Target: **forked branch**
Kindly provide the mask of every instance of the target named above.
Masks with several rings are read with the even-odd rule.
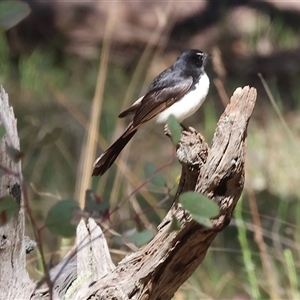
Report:
[[[48,285],[38,289],[32,294],[34,286],[25,269],[24,230],[24,218],[21,198],[21,209],[18,215],[1,229],[0,257],[1,299],[15,298],[32,299],[49,299],[51,294],[56,299],[171,299],[175,292],[188,278],[203,260],[209,247],[217,234],[229,224],[234,209],[243,189],[244,183],[244,170],[247,128],[256,100],[256,92],[254,88],[245,87],[236,90],[218,123],[210,150],[201,135],[191,128],[183,132],[177,151],[177,156],[182,165],[182,172],[176,198],[185,191],[195,191],[204,194],[220,206],[220,215],[212,220],[213,228],[206,228],[193,221],[190,216],[176,201],[158,228],[157,234],[149,244],[126,257],[115,266],[111,260],[108,247],[101,228],[91,218],[87,222],[81,221],[77,229],[77,242],[70,254],[56,267],[50,272],[54,290],[50,294]],[[11,144],[18,149],[18,140],[13,142],[9,140],[12,136],[9,126],[16,135],[16,125],[13,113],[8,104],[7,95],[1,89],[0,122],[6,126],[6,136],[0,145],[1,164],[10,168],[21,168],[8,160],[5,146]],[[13,186],[19,184],[13,176],[1,176],[0,196],[7,194]],[[174,217],[180,222],[180,228],[175,231],[170,230]]]
[[[103,234],[99,227],[90,219],[87,224],[81,222],[78,228],[77,245],[86,245],[89,240],[89,254],[77,256],[77,266],[87,266],[84,271],[80,267],[75,277],[80,278],[75,280],[69,289],[67,298],[74,299],[171,299],[175,292],[188,278],[203,260],[208,249],[218,232],[224,229],[230,222],[234,208],[242,192],[244,184],[244,170],[247,128],[256,100],[256,89],[245,87],[236,90],[217,125],[211,148],[209,149],[203,137],[192,128],[183,132],[177,152],[178,158],[182,165],[182,173],[177,193],[176,198],[182,193],[190,190],[202,193],[218,204],[220,208],[220,215],[212,220],[214,228],[208,229],[198,224],[186,213],[180,205],[174,204],[164,219],[158,227],[158,232],[150,243],[136,252],[124,258],[116,267],[112,264]],[[180,222],[180,229],[176,231],[171,231],[171,225],[174,217]],[[56,285],[57,292],[62,296],[66,291],[57,279]],[[76,271],[76,259],[72,269],[73,278]],[[101,261],[95,257],[101,257]],[[61,278],[66,278],[65,274]]]

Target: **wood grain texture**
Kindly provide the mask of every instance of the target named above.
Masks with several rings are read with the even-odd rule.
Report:
[[[191,128],[183,132],[177,151],[178,158],[182,165],[182,173],[175,201],[182,192],[193,190],[204,194],[220,205],[220,215],[212,221],[214,225],[212,229],[205,228],[193,221],[189,215],[176,201],[164,219],[158,227],[158,231],[155,237],[146,246],[126,257],[114,268],[102,266],[104,269],[111,270],[107,275],[93,282],[86,282],[78,287],[76,299],[149,299],[164,300],[171,299],[176,291],[189,277],[202,262],[212,242],[218,233],[230,223],[233,211],[243,189],[245,178],[244,174],[247,128],[256,100],[256,91],[253,87],[238,88],[233,95],[227,107],[219,120],[210,149],[201,135]],[[180,222],[180,229],[174,232],[170,229],[174,217]],[[109,264],[106,256],[100,263]]]
[[[256,92],[254,88],[245,87],[236,90],[224,112],[220,117],[210,149],[203,137],[192,128],[184,131],[177,149],[177,156],[182,165],[182,172],[174,204],[158,227],[156,236],[145,246],[137,251],[127,256],[115,266],[112,263],[106,241],[100,228],[91,218],[87,222],[81,221],[77,230],[77,243],[63,261],[50,272],[54,290],[53,294],[55,299],[112,299],[167,300],[172,298],[174,294],[202,262],[212,242],[218,233],[230,223],[233,211],[242,192],[245,178],[244,174],[247,128],[256,100]],[[212,220],[213,228],[208,229],[193,221],[191,217],[176,201],[181,193],[186,191],[194,191],[202,193],[220,206],[220,215]],[[47,286],[42,287],[31,295],[32,287],[31,282],[25,270],[25,261],[22,255],[22,247],[18,247],[13,258],[18,266],[20,274],[9,272],[10,279],[3,279],[11,291],[9,284],[17,287],[17,283],[24,287],[22,299],[49,299],[49,290]],[[174,218],[178,220],[181,228],[172,231],[171,227]],[[1,259],[0,277],[3,276],[3,263]],[[23,230],[18,234],[21,241],[24,234]],[[0,255],[7,251],[0,249]],[[15,296],[0,299],[19,298]],[[23,286],[28,283],[27,287]]]
[[[0,178],[0,197],[9,195],[13,195],[16,201],[21,205],[18,213],[5,225],[0,228],[0,299],[30,299],[34,289],[34,283],[29,277],[26,268],[25,232],[25,222],[23,204],[23,199],[21,189],[21,162],[15,163],[13,161],[6,151],[6,147],[9,146],[16,149],[20,149],[18,134],[17,129],[17,124],[12,107],[9,106],[8,96],[2,87],[0,87],[0,125],[4,125],[6,132],[5,136],[0,141],[0,166],[5,168],[18,175],[14,176],[6,172]]]

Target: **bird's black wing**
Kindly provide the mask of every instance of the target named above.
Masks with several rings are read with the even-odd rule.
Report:
[[[136,101],[127,109],[121,112],[118,116],[118,118],[123,118],[135,113],[141,102],[141,100],[145,97],[143,96],[141,97]]]
[[[159,80],[157,86],[155,86],[155,80],[150,87],[148,91],[142,100],[134,115],[133,120],[133,126],[138,126],[148,121],[182,98],[189,90],[191,87],[193,82],[193,78],[191,77],[182,78],[182,76],[178,76],[178,73],[173,72],[173,76],[170,81],[170,77],[166,80]]]

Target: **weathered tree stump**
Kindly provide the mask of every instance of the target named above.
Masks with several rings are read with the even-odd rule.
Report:
[[[16,149],[20,149],[17,127],[17,122],[14,115],[13,109],[9,106],[8,97],[3,88],[0,86],[0,125],[4,126],[6,130],[6,134],[0,141],[0,166],[8,169],[14,172],[17,176],[10,175],[4,172],[3,168],[0,169],[2,175],[0,178],[0,198],[9,195],[13,195],[15,199],[20,205],[19,213],[6,224],[0,228],[0,299],[30,299],[35,287],[34,283],[29,277],[26,268],[25,231],[25,224],[23,196],[21,189],[22,181],[21,162],[15,163],[8,154],[6,148],[8,146]]]
[[[148,245],[127,256],[115,266],[111,260],[108,247],[101,228],[91,218],[87,222],[81,221],[77,229],[77,242],[73,249],[61,263],[51,271],[51,277],[53,284],[52,296],[57,299],[171,299],[176,291],[188,278],[203,260],[209,247],[218,232],[224,229],[230,222],[234,209],[243,189],[244,183],[244,169],[247,128],[256,100],[256,92],[254,88],[245,87],[236,90],[217,125],[211,148],[209,149],[203,137],[192,128],[183,132],[177,152],[177,156],[182,165],[182,173],[175,199],[183,192],[192,190],[204,194],[220,206],[220,215],[212,220],[213,228],[206,228],[193,221],[190,216],[176,201],[164,219],[158,227],[158,233]],[[35,291],[30,299],[49,299],[50,295],[48,285]],[[181,228],[175,231],[170,231],[173,218],[178,219]]]

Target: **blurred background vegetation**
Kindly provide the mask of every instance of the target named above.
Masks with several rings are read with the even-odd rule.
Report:
[[[231,224],[217,236],[204,262],[175,295],[173,299],[300,299],[300,255],[299,243],[300,213],[298,185],[300,181],[299,135],[300,129],[300,33],[300,3],[283,1],[249,1],[149,2],[141,0],[132,2],[80,1],[27,1],[31,9],[30,15],[16,26],[7,31],[0,32],[0,83],[8,93],[17,118],[22,149],[25,153],[23,168],[34,216],[39,226],[43,226],[47,212],[58,200],[72,198],[82,202],[82,193],[88,186],[89,176],[94,159],[119,135],[126,125],[126,121],[117,120],[117,115],[144,93],[151,80],[161,71],[172,64],[181,52],[192,47],[214,54],[212,63],[206,67],[211,81],[210,91],[204,106],[184,123],[199,130],[210,144],[217,121],[233,91],[240,86],[251,85],[258,89],[258,101],[249,126],[246,165],[246,181],[244,193],[238,204]],[[92,188],[107,206],[112,210],[120,203],[108,222],[102,225],[110,229],[107,236],[116,262],[135,247],[125,239],[136,230],[155,228],[171,205],[181,168],[175,158],[172,144],[164,135],[161,127],[144,126],[127,147],[118,161],[104,177],[92,179]],[[54,236],[45,229],[43,233],[43,245],[49,265],[55,263],[72,243]],[[46,133],[60,127],[63,133],[54,143],[41,147],[36,144]],[[33,278],[38,278],[42,272],[37,252],[28,257],[28,268]],[[97,131],[98,148],[95,153],[89,148],[87,132]],[[144,241],[135,239],[135,244],[139,246]],[[264,86],[257,73],[263,74]],[[28,225],[28,235],[33,235]],[[100,122],[89,123],[96,118]]]

